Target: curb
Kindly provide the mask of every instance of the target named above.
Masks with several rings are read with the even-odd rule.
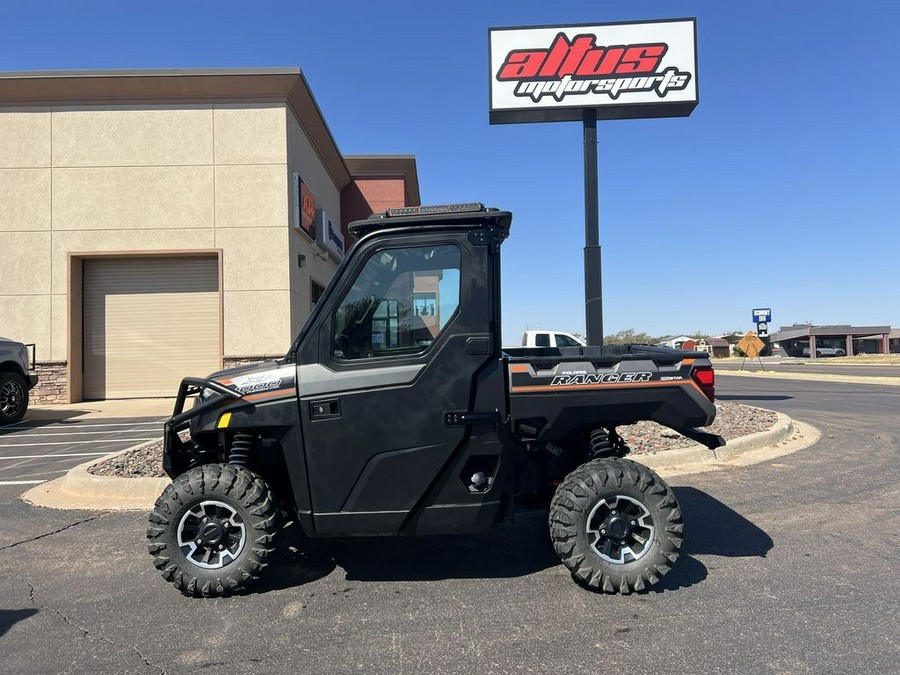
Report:
[[[136,477],[130,478],[102,476],[89,473],[88,468],[95,465],[149,444],[142,443],[99,458],[95,458],[75,467],[62,477],[39,485],[27,491],[22,495],[22,499],[31,505],[62,509],[111,510],[150,510],[165,486],[172,482],[169,478],[151,477]]]
[[[60,478],[39,485],[25,492],[21,498],[31,505],[62,509],[146,511],[151,509],[157,498],[171,480],[167,478],[153,478],[141,477],[129,478],[102,476],[89,473],[87,468],[148,444],[142,443],[79,465]],[[747,452],[776,445],[791,436],[794,431],[793,419],[781,413],[777,413],[776,423],[767,430],[728,441],[725,446],[712,450],[698,444],[647,455],[630,455],[629,459],[636,461],[656,471],[676,467],[682,468],[688,465],[706,465]]]
[[[759,449],[776,445],[789,438],[794,431],[794,424],[792,419],[786,415],[776,412],[776,422],[769,429],[727,441],[725,446],[712,450],[698,444],[683,448],[679,448],[648,455],[629,455],[629,459],[641,463],[654,470],[694,464],[707,464]]]

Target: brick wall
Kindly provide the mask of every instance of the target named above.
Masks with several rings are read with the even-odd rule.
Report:
[[[62,361],[36,362],[35,371],[39,378],[38,384],[30,393],[30,404],[45,404],[66,403],[68,399],[67,394],[67,361]]]

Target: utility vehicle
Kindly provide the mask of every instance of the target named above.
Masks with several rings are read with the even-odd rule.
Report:
[[[517,506],[549,508],[549,535],[558,554],[580,584],[609,593],[647,589],[670,570],[682,543],[683,521],[674,493],[655,472],[623,457],[629,452],[616,426],[652,419],[714,449],[725,441],[698,428],[714,421],[714,373],[705,354],[654,347],[501,348],[500,247],[510,230],[511,213],[473,204],[395,209],[349,225],[357,240],[283,359],[182,380],[172,417],[164,425],[163,467],[173,480],[158,499],[149,519],[149,550],[164,578],[188,595],[219,596],[247,586],[265,573],[286,515],[309,537],[474,533],[488,530],[511,516]]]

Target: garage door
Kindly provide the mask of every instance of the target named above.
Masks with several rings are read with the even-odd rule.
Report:
[[[220,321],[217,258],[213,257],[175,257],[161,258],[88,259],[83,262],[84,399],[175,396],[181,378],[189,375],[204,376],[220,368]]]

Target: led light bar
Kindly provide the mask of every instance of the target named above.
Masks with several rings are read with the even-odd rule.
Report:
[[[477,212],[486,211],[484,204],[480,203],[461,203],[459,204],[433,205],[427,206],[401,207],[388,209],[386,213],[386,217],[404,217],[422,215],[432,215]]]

